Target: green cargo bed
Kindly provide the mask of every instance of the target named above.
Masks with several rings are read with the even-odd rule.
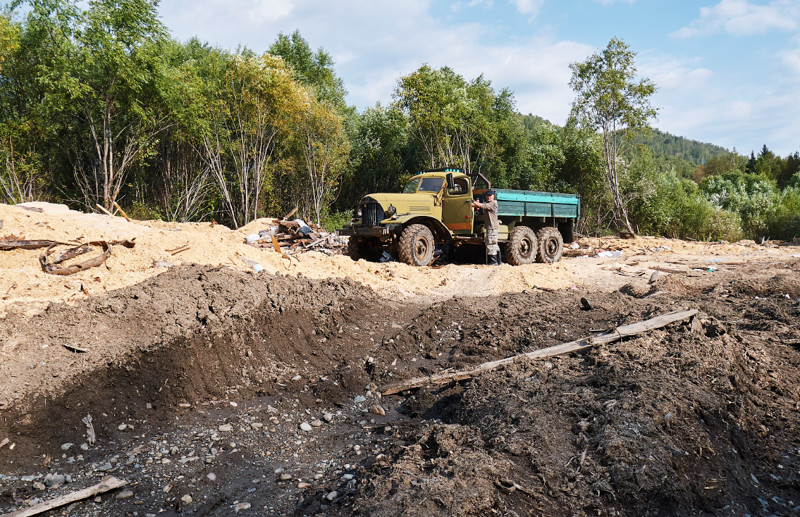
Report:
[[[495,189],[499,216],[509,216],[557,218],[576,219],[580,217],[580,200],[579,195],[503,189]]]

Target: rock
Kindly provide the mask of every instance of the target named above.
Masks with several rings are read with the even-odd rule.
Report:
[[[304,489],[309,487],[310,485],[309,483],[305,482],[299,482],[297,486],[298,489]]]
[[[316,419],[311,422],[311,426],[316,427],[318,427],[322,426],[322,421],[318,419]]]
[[[207,479],[213,482],[216,481],[217,478],[215,473],[212,472],[207,474]]]
[[[256,422],[252,422],[254,423],[251,423],[251,428],[257,430],[263,428],[263,423]]]
[[[67,451],[74,446],[74,444],[69,442],[68,442],[61,444],[61,450],[63,451]]]
[[[115,497],[115,499],[120,500],[128,499],[133,497],[134,493],[130,490],[126,490],[119,492]]]
[[[231,432],[232,430],[232,425],[228,424],[223,424],[219,426],[218,429],[221,432]]]
[[[57,487],[65,484],[66,479],[64,475],[56,474],[47,474],[44,479],[44,484],[48,487]]]
[[[267,412],[272,413],[278,413],[278,409],[277,409],[270,405],[268,405],[267,408]]]
[[[354,479],[355,476],[352,474],[347,473],[342,476],[342,480],[347,481]]]
[[[181,501],[186,504],[188,504],[192,503],[193,499],[192,499],[191,495],[187,494],[181,497]]]
[[[298,374],[298,375],[293,376],[291,379],[293,381],[298,381],[302,379],[302,376]]]
[[[34,481],[36,482],[33,482],[33,487],[38,490],[45,490],[46,488],[46,486],[42,483],[38,481]]]
[[[323,415],[323,420],[328,423],[330,423],[333,421],[334,417],[333,413],[327,412]]]
[[[300,429],[306,432],[308,432],[312,430],[313,429],[311,425],[307,422],[304,422],[299,425]]]
[[[358,403],[362,403],[366,401],[366,397],[359,395],[354,398],[354,402],[358,404]]]
[[[336,499],[338,497],[338,493],[337,491],[333,491],[331,492],[330,492],[325,496],[328,501],[332,501]]]
[[[128,427],[128,425],[123,423],[118,426],[118,430],[121,431],[125,431]]]
[[[283,481],[287,481],[292,479],[292,477],[290,474],[284,473],[282,475],[281,473],[280,480]]]
[[[371,406],[370,411],[372,413],[381,416],[385,416],[385,410],[380,405],[376,405],[372,407]]]
[[[234,512],[237,513],[240,511],[250,509],[251,507],[251,503],[247,502],[243,502],[235,505],[234,506]]]

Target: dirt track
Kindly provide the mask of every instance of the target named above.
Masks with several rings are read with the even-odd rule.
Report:
[[[110,270],[98,268],[64,279],[48,278],[27,264],[37,251],[1,252],[0,295],[15,283],[31,291],[3,303],[7,316],[0,320],[0,444],[0,511],[10,511],[94,484],[107,473],[130,481],[126,489],[56,511],[51,515],[503,515],[704,515],[785,515],[800,512],[800,329],[800,247],[714,244],[648,239],[631,241],[587,239],[556,267],[537,265],[522,268],[448,265],[442,269],[414,269],[398,264],[351,263],[344,257],[305,256],[282,271],[282,260],[258,249],[248,256],[266,265],[274,275],[256,274],[221,257],[202,228],[191,248],[203,257],[160,269],[151,267],[177,232],[160,233],[141,247],[160,222],[138,227],[137,248],[118,252]],[[520,362],[472,380],[380,398],[381,388],[402,379],[459,368],[556,344],[685,307],[700,310],[698,318],[615,344],[548,360]],[[37,218],[15,229],[8,223],[29,215],[2,205],[3,234],[47,239]],[[252,253],[241,243],[244,234],[215,227],[223,254]],[[71,239],[91,233],[64,215]],[[63,286],[72,282],[95,286],[88,297]],[[85,415],[91,414],[97,443],[88,445]],[[53,215],[33,213],[63,235]],[[597,249],[623,251],[619,258],[596,257]],[[584,296],[594,309],[581,310]]]

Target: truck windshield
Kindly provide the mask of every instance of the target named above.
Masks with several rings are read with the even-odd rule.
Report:
[[[416,193],[420,180],[420,178],[416,178],[408,183],[403,192],[407,194],[412,193]]]

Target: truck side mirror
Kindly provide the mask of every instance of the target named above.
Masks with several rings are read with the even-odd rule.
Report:
[[[448,173],[446,176],[447,185],[447,189],[451,191],[455,189],[455,185],[454,178],[452,173]]]

